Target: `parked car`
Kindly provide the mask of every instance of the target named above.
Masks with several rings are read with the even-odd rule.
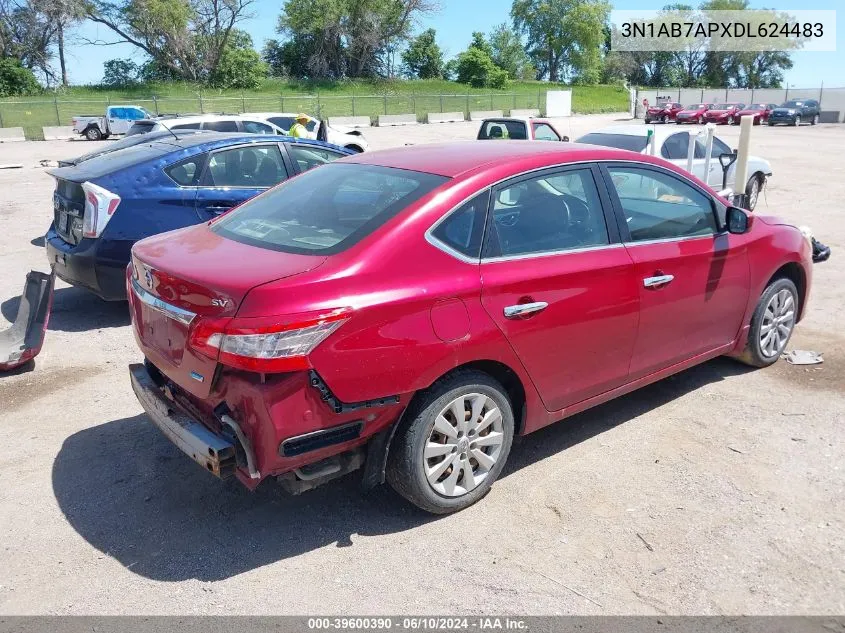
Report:
[[[705,120],[704,118],[705,114],[714,104],[703,103],[688,105],[682,110],[676,114],[675,120],[677,124],[687,123],[704,124]]]
[[[778,105],[772,104],[751,104],[735,114],[738,121],[744,116],[753,116],[753,125],[758,125],[767,121],[770,113]]]
[[[287,134],[284,130],[267,121],[255,116],[231,114],[204,114],[198,115],[154,118],[149,120],[138,121],[128,133],[133,134],[142,134],[156,131],[167,130],[179,131],[200,129],[221,132],[278,135]]]
[[[99,145],[95,151],[87,153],[72,159],[62,159],[58,161],[58,167],[67,167],[77,165],[88,160],[143,143],[150,143],[161,138],[166,137],[172,139],[174,135],[170,130],[163,129],[158,131],[149,133],[145,135],[127,135],[120,139],[106,144]],[[202,133],[208,133],[201,130],[184,130],[180,132],[179,138],[189,134]]]
[[[813,99],[808,99],[804,100],[793,100],[787,101],[779,107],[775,108],[771,111],[767,122],[770,127],[780,123],[796,126],[800,125],[805,121],[809,121],[811,125],[815,125],[819,122],[820,109],[819,102]]]
[[[704,113],[704,117],[705,123],[723,124],[730,125],[738,124],[739,120],[738,113],[745,108],[745,104],[741,103],[728,103],[724,104],[718,104],[714,105]]]
[[[653,130],[642,125],[619,125],[601,129],[579,138],[576,142],[629,150],[640,153],[648,153],[649,131],[653,134],[655,141],[655,154],[686,170],[690,139],[695,141],[692,173],[715,189],[720,190],[723,186],[723,171],[718,159],[719,155],[733,153],[727,143],[714,135],[710,161],[705,178],[705,139],[703,135],[692,135],[686,131],[680,131],[675,128],[661,128]],[[772,175],[772,169],[768,161],[755,156],[749,156],[747,168],[748,180],[745,187],[750,210],[754,209],[768,177]],[[736,165],[732,164],[728,170],[726,187],[736,190]]]
[[[131,105],[122,105],[120,106],[108,106],[104,116],[94,115],[77,115],[72,117],[73,131],[89,140],[94,141],[107,138],[112,135],[125,134],[136,120],[147,119],[153,116],[142,107]]]
[[[810,242],[793,225],[731,207],[704,183],[663,159],[612,149],[572,144],[463,142],[399,148],[347,157],[276,187],[215,221],[137,242],[127,274],[134,336],[146,360],[130,366],[131,385],[152,422],[204,469],[221,477],[233,476],[250,489],[272,476],[297,493],[362,466],[367,485],[386,480],[412,503],[432,513],[456,512],[482,498],[505,467],[515,434],[524,434],[717,356],[729,354],[759,368],[776,362],[806,308],[812,273]]]
[[[359,129],[327,125],[327,142],[344,147],[357,153],[369,150],[369,145]],[[296,117],[296,113],[284,113],[263,112],[259,113],[246,113],[245,115],[263,119],[273,124],[287,133],[294,124]],[[317,139],[317,132],[320,124],[320,120],[309,116],[305,126],[310,138]]]
[[[123,300],[126,295],[124,275],[133,243],[144,237],[210,220],[287,178],[351,153],[347,150],[316,141],[286,137],[224,134],[208,132],[144,143],[86,161],[76,166],[56,169],[50,172],[56,180],[54,199],[54,220],[45,237],[47,259],[59,277],[68,283],[87,288],[105,300]]]
[[[659,121],[665,124],[675,120],[677,114],[684,110],[684,106],[677,102],[668,102],[652,106],[647,108],[644,119],[647,124],[651,123],[655,121]]]
[[[569,137],[559,133],[551,121],[541,118],[514,116],[516,117],[501,117],[485,119],[481,123],[476,140],[495,140],[499,139],[522,140],[568,141]]]

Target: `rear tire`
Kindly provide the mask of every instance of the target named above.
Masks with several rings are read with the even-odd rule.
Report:
[[[764,178],[762,174],[756,171],[749,180],[746,187],[746,194],[748,198],[749,210],[753,211],[759,199],[759,195],[763,187],[764,182]]]
[[[761,368],[774,364],[784,350],[793,332],[798,312],[799,301],[797,288],[791,280],[786,278],[780,278],[771,282],[763,292],[752,316],[746,347],[738,359],[751,366]]]
[[[85,131],[85,136],[87,140],[92,141],[96,141],[101,140],[102,134],[99,128],[95,126],[89,126]]]
[[[776,124],[773,122],[768,122],[768,126],[771,127],[772,127]]]
[[[457,372],[438,381],[414,400],[405,414],[389,451],[386,478],[394,490],[417,507],[434,514],[446,514],[459,511],[473,504],[486,495],[504,467],[511,447],[515,427],[512,409],[507,393],[500,383],[487,374],[473,370]]]
[[[644,120],[645,124],[650,124],[651,122],[651,121],[647,116]]]
[[[817,114],[815,114],[812,119],[811,121],[811,125],[814,126],[818,124],[819,120],[819,115]]]
[[[663,115],[662,119],[662,123],[664,124],[668,124],[669,122],[669,116],[667,115]]]

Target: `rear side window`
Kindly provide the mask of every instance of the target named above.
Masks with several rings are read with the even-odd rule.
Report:
[[[237,132],[238,130],[236,121],[232,120],[221,120],[217,121],[211,121],[203,123],[203,129],[211,130],[221,132]]]
[[[480,255],[484,229],[484,224],[490,195],[489,190],[475,196],[451,214],[432,231],[432,235],[441,242],[456,251],[469,257],[477,259]]]
[[[300,172],[308,171],[313,168],[333,161],[344,156],[343,154],[316,146],[291,144],[287,146],[290,158],[298,165]]]
[[[293,117],[288,117],[272,117],[267,119],[272,123],[284,131],[288,131],[292,126],[294,121]]]
[[[243,121],[244,132],[258,134],[275,134],[274,129],[269,125],[264,123],[253,121]]]
[[[195,123],[188,123],[171,125],[169,126],[171,130],[188,129],[200,129],[200,122]]]
[[[212,231],[230,239],[264,248],[286,252],[308,254],[331,254],[341,252],[371,233],[389,219],[449,179],[441,176],[396,168],[346,163],[333,163],[319,169],[306,172],[248,201],[211,226]]]
[[[648,141],[647,137],[643,135],[610,134],[600,133],[591,133],[577,139],[577,142],[628,150],[640,153],[646,148]]]
[[[164,170],[167,175],[178,184],[182,186],[198,186],[203,167],[207,158],[207,154],[202,154],[186,159],[168,167]]]

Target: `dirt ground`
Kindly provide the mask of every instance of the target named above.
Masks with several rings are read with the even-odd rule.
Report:
[[[299,497],[289,497],[269,481],[254,494],[216,480],[184,457],[147,421],[130,388],[126,365],[139,360],[124,304],[110,304],[58,281],[46,344],[33,369],[0,378],[0,614],[482,614],[840,614],[845,612],[845,307],[845,164],[841,159],[845,126],[755,128],[751,151],[770,160],[775,174],[758,209],[809,226],[834,250],[830,261],[816,267],[807,320],[800,324],[789,347],[822,351],[825,364],[810,369],[781,363],[755,372],[724,358],[715,360],[524,438],[516,444],[503,477],[481,503],[452,517],[433,518],[413,509],[385,487],[363,496],[353,476]],[[0,144],[0,163],[24,163],[21,170],[0,170],[0,328],[13,319],[27,270],[48,270],[41,239],[51,220],[53,181],[37,163],[90,151],[94,144],[79,141]],[[475,136],[476,123],[373,129],[365,133],[375,148]],[[623,121],[620,114],[561,121],[563,132],[574,136]],[[719,128],[719,134],[734,147],[739,129]]]

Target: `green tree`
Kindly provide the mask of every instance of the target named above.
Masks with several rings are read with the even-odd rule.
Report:
[[[41,88],[32,71],[22,66],[19,60],[10,58],[0,59],[0,97],[33,95],[41,92]]]
[[[469,47],[479,49],[493,59],[493,50],[490,44],[482,32],[476,31],[472,33],[472,39]]]
[[[253,48],[251,37],[243,31],[236,31],[232,35],[227,46],[221,55],[219,62],[208,78],[208,84],[213,87],[224,89],[257,89],[268,74],[268,66]]]
[[[443,74],[443,54],[436,42],[436,31],[432,29],[427,29],[411,41],[408,47],[402,54],[402,58],[406,75],[422,79],[441,78]]]
[[[604,41],[603,28],[609,17],[610,5],[606,0],[514,0],[511,13],[515,30],[525,36],[528,44],[528,53],[541,75],[554,82],[571,75],[591,80],[599,78],[601,63],[601,47]]]
[[[496,65],[488,54],[480,48],[471,45],[468,49],[460,54],[457,59],[456,65],[457,81],[461,83],[466,83],[477,88],[504,88],[508,81],[508,73]]]
[[[113,88],[124,88],[134,85],[138,81],[140,69],[136,63],[128,59],[112,59],[104,62],[104,73],[101,85]]]
[[[520,79],[535,79],[536,71],[518,35],[507,24],[503,23],[495,27],[489,36],[488,41],[491,52],[490,56],[496,65],[507,71],[510,77]]]

